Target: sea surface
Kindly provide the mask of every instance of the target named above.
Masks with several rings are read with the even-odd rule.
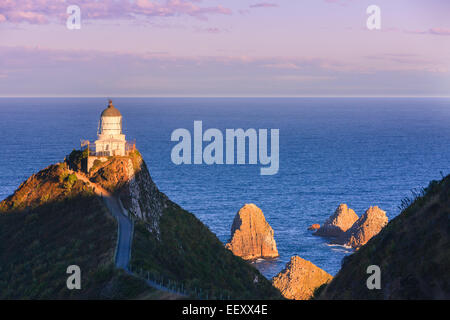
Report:
[[[267,220],[274,230],[280,256],[277,260],[256,262],[256,266],[269,278],[281,271],[292,255],[299,255],[334,275],[339,271],[343,257],[352,251],[338,246],[329,246],[326,240],[314,236],[306,229],[313,223],[322,223],[342,203],[346,203],[360,215],[370,206],[377,205],[387,212],[390,220],[400,213],[398,207],[404,197],[411,196],[411,189],[426,187],[429,181],[450,173],[450,99],[426,98],[409,99],[397,98],[201,98],[113,98],[113,102],[123,115],[124,132],[129,140],[136,139],[137,146],[143,156],[158,187],[174,201],[193,213],[202,221],[225,243],[229,238],[232,221],[239,208],[246,203],[254,203],[262,209]],[[80,148],[80,139],[95,140],[100,113],[107,105],[107,100],[102,98],[2,98],[0,102],[0,199],[7,197],[30,175],[51,164],[60,161],[75,148]],[[225,134],[225,128],[280,129],[280,166],[278,174],[271,176],[260,176],[260,165],[174,165],[171,160],[171,150],[176,143],[170,141],[171,133],[178,128],[186,128],[193,134],[194,120],[203,120],[203,129],[218,128]]]

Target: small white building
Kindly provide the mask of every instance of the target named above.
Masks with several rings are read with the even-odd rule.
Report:
[[[95,154],[98,156],[122,156],[126,155],[126,141],[125,136],[122,132],[122,116],[118,109],[114,107],[111,100],[109,100],[109,104],[107,108],[102,112],[99,124],[98,138],[95,142]]]

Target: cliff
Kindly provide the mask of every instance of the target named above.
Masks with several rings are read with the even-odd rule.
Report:
[[[315,290],[325,284],[331,281],[332,276],[323,270],[308,261],[303,259],[298,256],[294,256],[286,265],[285,269],[283,270],[276,276],[272,280],[274,287],[278,288],[284,297],[288,299],[301,300],[309,300],[313,295]]]
[[[137,150],[126,157],[113,157],[104,163],[98,164],[92,168],[89,173],[92,181],[100,185],[107,190],[116,194],[121,200],[124,206],[132,215],[141,220],[145,221],[147,228],[159,236],[159,221],[163,213],[163,209],[167,207],[169,201],[166,195],[160,192],[150,176],[148,169],[140,153]]]
[[[423,195],[419,196],[394,219],[375,236],[356,252],[344,259],[341,270],[319,296],[320,299],[450,299],[450,225],[449,221],[450,213],[450,175],[440,181],[434,181],[424,190]],[[369,290],[365,284],[370,275],[366,272],[369,265],[378,265],[381,270],[381,289]]]
[[[226,248],[232,251],[237,256],[241,257],[246,260],[251,260],[259,258],[274,258],[279,256],[274,238],[274,233],[272,229],[265,219],[264,215],[260,208],[253,204],[246,204],[237,213],[232,224],[231,231],[231,240],[226,244]]]
[[[0,203],[0,268],[2,275],[0,282],[0,297],[8,299],[15,298],[56,298],[60,299],[77,298],[101,299],[170,298],[167,294],[150,288],[142,281],[114,268],[114,254],[117,237],[117,224],[104,204],[95,194],[88,179],[112,193],[120,199],[135,223],[131,255],[131,265],[134,270],[142,269],[154,275],[183,285],[185,289],[193,289],[208,293],[210,298],[226,297],[263,299],[280,298],[279,292],[253,267],[224,248],[215,235],[192,214],[184,210],[159,191],[152,180],[144,161],[138,152],[126,157],[112,157],[103,163],[96,163],[88,174],[83,174],[79,159],[82,153],[77,152],[66,158],[70,168],[78,170],[74,175],[66,163],[50,166],[26,180],[15,193]],[[65,286],[67,277],[66,268],[72,264],[80,265],[82,272],[82,290],[68,290]],[[83,175],[84,179],[78,179],[77,175]]]

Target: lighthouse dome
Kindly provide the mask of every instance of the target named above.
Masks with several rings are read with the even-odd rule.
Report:
[[[110,99],[108,107],[101,113],[101,117],[120,117],[122,116],[118,109],[116,109],[112,103],[112,102]]]

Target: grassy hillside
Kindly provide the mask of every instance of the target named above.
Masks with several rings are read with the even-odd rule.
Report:
[[[358,251],[345,259],[341,270],[329,285],[320,294],[320,299],[450,299],[450,175],[442,180],[431,182],[428,188],[409,205],[376,236]],[[366,281],[369,276],[366,272],[368,265],[378,265],[381,269],[381,290],[367,290]]]
[[[141,281],[115,269],[113,263],[117,232],[117,225],[101,202],[84,183],[69,175],[65,164],[51,166],[32,176],[11,196],[0,203],[0,299],[84,299],[133,298],[152,295],[156,291],[150,289]],[[81,290],[68,290],[66,286],[67,275],[66,268],[73,263],[81,268]]]
[[[167,280],[176,281],[185,288],[199,292],[200,290],[210,298],[255,299],[280,299],[281,295],[278,290],[274,288],[270,282],[260,274],[258,270],[240,258],[233,255],[230,251],[225,249],[223,245],[214,234],[193,215],[171,202],[164,211],[160,221],[160,239],[153,233],[149,232],[144,222],[136,223],[131,264],[137,269],[141,268],[150,272],[154,278],[162,277]]]

